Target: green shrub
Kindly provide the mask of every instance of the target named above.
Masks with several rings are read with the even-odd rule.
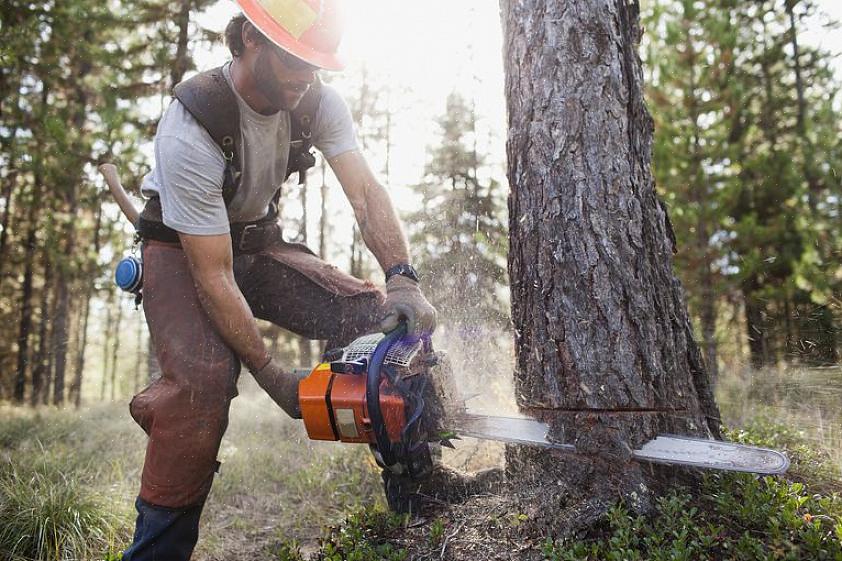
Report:
[[[692,494],[680,490],[659,499],[654,513],[650,516],[635,516],[621,504],[612,508],[600,525],[590,531],[592,537],[576,540],[547,540],[543,549],[544,556],[551,561],[632,561],[636,560],[665,561],[773,560],[842,561],[842,498],[835,495],[824,497],[808,494],[803,484],[772,477],[758,478],[749,474],[714,473],[705,475],[699,494]]]
[[[320,544],[320,550],[315,558],[321,561],[403,561],[407,559],[408,552],[384,541],[385,537],[391,532],[402,526],[406,520],[402,517],[376,508],[367,508],[352,513],[339,527],[330,529]]]
[[[107,509],[100,498],[71,475],[66,475],[54,466],[43,464],[33,470],[25,471],[7,466],[0,467],[0,558],[14,560],[31,560],[44,561],[98,558],[113,543],[121,523],[120,518]]]
[[[636,516],[621,504],[611,509],[600,523],[578,539],[547,540],[543,547],[544,556],[551,561],[754,561],[758,560],[819,561],[842,561],[842,497],[836,494],[822,495],[808,492],[806,485],[779,477],[759,477],[749,474],[718,472],[708,472],[703,476],[700,488],[694,491],[678,490],[658,499],[654,513],[648,516]],[[791,458],[794,471],[801,477],[820,486],[838,478],[838,469],[828,460],[828,456],[807,446],[798,430],[764,419],[757,419],[748,428],[726,431],[726,439],[749,444],[784,449]]]

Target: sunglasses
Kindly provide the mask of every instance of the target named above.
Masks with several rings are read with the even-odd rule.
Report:
[[[287,52],[273,44],[267,43],[274,53],[284,66],[293,71],[299,72],[315,72],[321,69]]]

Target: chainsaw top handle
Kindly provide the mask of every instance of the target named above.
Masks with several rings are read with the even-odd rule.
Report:
[[[377,448],[385,465],[391,466],[398,462],[389,438],[385,421],[382,412],[380,402],[380,388],[382,367],[390,348],[407,334],[407,322],[401,322],[398,327],[386,334],[384,338],[379,341],[371,356],[367,374],[366,387],[366,402],[368,414],[375,437]]]

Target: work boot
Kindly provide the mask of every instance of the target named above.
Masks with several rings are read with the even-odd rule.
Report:
[[[137,497],[136,506],[138,513],[133,544],[123,552],[122,561],[188,561],[198,540],[199,522],[203,504],[177,509],[154,506]]]

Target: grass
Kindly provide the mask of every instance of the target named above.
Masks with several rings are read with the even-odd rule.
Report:
[[[822,455],[824,463],[842,471],[842,368],[792,368],[771,368],[760,371],[749,369],[736,369],[718,381],[716,397],[726,424],[760,434],[769,435],[771,446],[776,443],[791,444],[794,440]],[[776,424],[780,429],[776,435],[764,428]]]
[[[134,520],[133,501],[138,489],[146,438],[129,416],[127,404],[107,404],[76,410],[0,408],[0,560],[57,560],[114,558],[130,542]],[[288,420],[268,398],[253,390],[250,379],[240,383],[241,396],[233,401],[230,425],[219,454],[223,464],[203,513],[199,545],[193,558],[200,561],[267,558],[269,549],[283,539],[294,538],[306,547],[314,547],[324,526],[340,522],[349,511],[381,501],[379,476],[366,447],[308,441],[300,423]]]
[[[548,560],[677,559],[826,559],[842,561],[839,497],[842,461],[842,400],[838,370],[794,371],[791,380],[785,372],[743,373],[720,380],[718,394],[724,417],[736,428],[729,432],[728,439],[787,450],[793,462],[788,479],[728,474],[709,474],[700,490],[678,490],[660,501],[655,516],[639,518],[620,505],[589,533],[572,540],[547,539],[541,551]],[[390,543],[390,536],[399,533],[403,521],[384,512],[378,472],[366,447],[309,441],[300,423],[289,420],[245,378],[232,408],[230,426],[219,455],[223,465],[205,509],[196,561],[273,559],[284,561],[349,559],[359,561],[406,559],[408,552]],[[138,486],[146,438],[130,418],[125,403],[72,410],[0,408],[0,560],[115,559],[130,540],[134,517],[132,505]],[[450,523],[436,518],[421,530],[423,544],[435,558],[453,532]],[[464,444],[448,459],[467,465],[482,464],[489,451],[480,446],[481,457]]]
[[[126,483],[126,474],[134,472],[128,464],[132,456],[129,449],[121,446],[130,432],[120,423],[109,422],[114,408],[96,407],[79,416],[72,412],[47,411],[33,412],[4,408],[0,414],[4,420],[0,426],[0,558],[14,560],[47,560],[92,559],[114,552],[118,544],[128,541],[129,499],[131,493]],[[110,449],[109,456],[103,457],[103,449]]]
[[[122,521],[120,516],[113,512],[102,497],[83,484],[73,475],[67,475],[51,465],[23,471],[5,466],[0,476],[0,551],[6,559],[34,559],[38,560],[67,559],[90,559],[111,550],[114,543],[121,540]]]

